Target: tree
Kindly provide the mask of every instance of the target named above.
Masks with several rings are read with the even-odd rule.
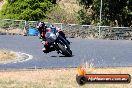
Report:
[[[102,25],[121,26],[131,26],[132,24],[132,20],[131,22],[132,16],[132,0],[103,0],[102,18]],[[84,0],[78,0],[80,1],[79,3],[84,6],[83,10],[80,10],[84,12],[78,14],[81,16],[82,13],[85,14],[86,17],[85,18],[87,18],[84,23],[88,23],[86,22],[89,21],[89,18],[91,23],[94,22],[94,24],[100,23],[99,22],[100,4],[100,0],[92,0],[92,1],[90,0],[89,3],[89,4],[83,3],[86,1]],[[91,15],[87,15],[88,13],[86,12],[90,10],[87,9],[93,9],[90,11],[94,11],[92,12],[93,14]],[[81,18],[83,20],[84,22],[84,18]],[[90,3],[91,2],[93,3]],[[93,19],[90,19],[91,18]]]
[[[97,4],[100,4],[98,2],[100,1],[96,0],[78,0],[78,1],[80,4],[81,5],[84,7],[79,11],[78,12],[79,16],[78,17],[80,21],[80,24],[86,24],[91,25],[89,24],[94,24],[98,23],[99,19],[98,17],[99,17],[98,11],[99,13],[99,6],[101,6]]]
[[[93,1],[91,0],[76,0],[81,4],[79,5],[84,5],[82,6],[86,9],[88,9],[91,4],[93,4]]]
[[[7,0],[7,3],[4,7],[0,13],[1,14],[1,18],[15,19],[26,20],[35,20],[33,21],[38,20],[40,20],[46,18],[46,15],[49,11],[50,13],[50,10],[53,6],[52,2],[50,2],[55,0],[16,0],[10,1],[12,0]]]

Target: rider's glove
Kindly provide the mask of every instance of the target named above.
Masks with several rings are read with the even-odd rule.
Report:
[[[45,41],[40,42],[43,44],[45,44]]]

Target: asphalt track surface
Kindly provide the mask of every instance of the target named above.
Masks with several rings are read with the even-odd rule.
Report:
[[[132,41],[130,40],[94,40],[82,39],[72,38],[68,40],[71,42],[71,49],[73,52],[73,57],[64,57],[63,55],[59,54],[58,55],[55,51],[47,54],[44,54],[41,50],[43,46],[37,36],[24,36],[4,35],[0,35],[0,48],[4,48],[12,50],[18,52],[26,53],[34,56],[33,57],[31,60],[21,62],[4,64],[0,64],[0,69],[11,69],[15,68],[15,69],[34,68],[55,68],[62,67],[60,68],[67,67],[76,67],[83,64],[83,65],[86,63],[91,64],[96,67],[106,67],[125,66],[132,66]]]

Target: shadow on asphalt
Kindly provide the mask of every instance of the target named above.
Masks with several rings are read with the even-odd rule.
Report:
[[[69,56],[60,55],[62,56],[58,55],[60,56],[55,55],[57,56],[53,55],[55,56],[50,56],[53,57],[67,57]],[[76,55],[72,55],[72,57],[74,56]]]

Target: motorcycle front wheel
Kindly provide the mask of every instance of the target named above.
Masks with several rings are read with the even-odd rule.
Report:
[[[58,45],[60,49],[62,52],[62,54],[66,56],[67,57],[72,57],[72,51],[69,49],[68,49],[63,45],[59,43],[58,44]]]

